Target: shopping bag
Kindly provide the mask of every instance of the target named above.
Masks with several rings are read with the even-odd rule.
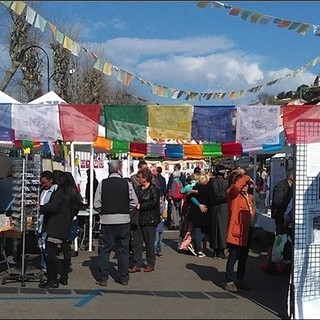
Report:
[[[290,272],[290,269],[287,268],[290,267],[288,264],[278,263],[274,263],[272,260],[272,246],[270,246],[267,251],[267,255],[262,262],[261,267],[266,273],[276,275],[287,274],[285,273]]]
[[[280,235],[276,235],[272,249],[272,262],[277,263],[282,263],[287,264],[291,263],[291,259],[288,259],[288,255],[284,256],[284,252],[286,251],[286,253],[292,249],[292,242],[291,237],[286,234],[278,234]]]

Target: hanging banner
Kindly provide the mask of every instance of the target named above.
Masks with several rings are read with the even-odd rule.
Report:
[[[249,151],[255,149],[262,149],[263,144],[279,144],[279,132],[280,106],[267,106],[241,106],[237,107],[236,141],[242,144],[243,150],[244,152]]]
[[[186,140],[190,141],[191,135],[191,125],[193,109],[193,105],[179,105],[173,106],[161,105],[148,105],[148,114],[149,134],[150,138],[162,142],[167,139]]]
[[[59,118],[63,139],[63,141],[91,142],[96,140],[98,136],[98,131],[100,112],[100,105],[94,104],[87,104],[76,105],[69,104],[65,105],[59,105]]]
[[[147,136],[147,110],[146,106],[134,106],[128,105],[124,106],[118,105],[104,105],[104,115],[106,131],[106,135],[105,135],[107,139],[116,140],[140,142],[146,142]]]
[[[15,139],[17,140],[46,141],[56,141],[61,138],[61,134],[58,121],[59,117],[58,105],[42,105],[20,104],[12,104],[12,126],[14,130]]]
[[[192,125],[191,138],[197,141],[208,142],[232,142],[232,114],[234,110],[235,106],[224,106],[220,107],[206,106],[194,106],[194,109],[192,121]]]

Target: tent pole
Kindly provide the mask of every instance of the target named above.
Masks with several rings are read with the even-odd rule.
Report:
[[[89,213],[89,251],[92,251],[92,242],[93,224],[93,196],[94,198],[93,191],[93,182],[94,178],[93,174],[94,168],[94,151],[93,144],[91,144],[90,147],[90,182],[89,180],[90,186],[90,194]]]
[[[130,176],[130,172],[131,158],[130,154],[128,152],[127,159],[127,172],[129,178]]]
[[[74,146],[74,142],[71,142],[70,145],[70,159],[71,165],[70,163],[71,173],[72,175],[75,180],[75,176],[74,172],[75,166],[74,162],[75,160],[75,156],[74,151],[75,153]],[[74,241],[74,251],[77,252],[78,252],[78,237],[76,237]]]

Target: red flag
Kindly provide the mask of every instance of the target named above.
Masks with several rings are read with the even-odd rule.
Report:
[[[222,143],[221,147],[222,149],[222,153],[223,157],[241,156],[242,156],[242,147],[241,143]]]
[[[75,105],[69,104],[67,105],[59,105],[59,119],[62,136],[64,141],[92,142],[96,140],[98,136],[98,129],[100,113],[101,110],[100,105],[94,104],[83,104]]]
[[[129,151],[132,153],[140,153],[144,155],[148,154],[147,153],[147,144],[145,143],[130,142]]]
[[[61,156],[60,151],[60,149],[57,141],[55,141],[54,143],[53,141],[53,146],[54,152],[56,157],[60,157]]]
[[[288,143],[293,144],[300,144],[320,142],[320,107],[317,105],[284,105],[283,108],[283,125],[285,133]]]

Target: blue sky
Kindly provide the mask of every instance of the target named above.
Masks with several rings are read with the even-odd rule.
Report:
[[[81,25],[79,41],[85,48],[96,48],[102,53],[102,57],[118,67],[153,83],[181,90],[188,90],[198,92],[228,92],[251,88],[278,78],[305,65],[320,54],[320,38],[310,30],[303,36],[296,32],[280,28],[271,22],[266,25],[254,24],[237,17],[228,16],[229,10],[212,8],[210,3],[206,8],[197,8],[198,1],[151,1],[46,1],[42,3],[41,14],[49,21],[58,26],[61,20]],[[270,16],[316,25],[320,24],[320,2],[298,1],[221,1],[226,4]],[[213,99],[206,101],[162,98],[152,94],[150,89],[146,89],[144,85],[134,84],[137,91],[154,102],[162,104],[180,104],[184,103],[208,105],[243,104],[255,101],[256,94],[247,93],[242,99],[232,100],[225,98],[223,100]],[[283,91],[295,90],[301,84],[311,85],[319,72],[320,63],[295,77],[289,77],[272,86],[266,88],[263,93],[276,94]]]

